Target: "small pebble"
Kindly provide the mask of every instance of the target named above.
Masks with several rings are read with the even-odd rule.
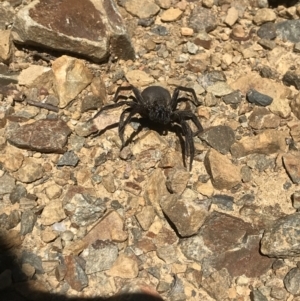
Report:
[[[250,89],[247,93],[247,99],[250,103],[254,103],[254,104],[263,106],[267,106],[271,104],[273,100],[273,98],[267,95],[263,94],[259,92],[254,89]]]

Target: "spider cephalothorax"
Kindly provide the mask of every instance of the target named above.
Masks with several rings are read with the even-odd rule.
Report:
[[[194,145],[193,136],[203,131],[201,124],[195,114],[188,110],[177,110],[177,104],[181,99],[190,100],[186,98],[179,98],[179,92],[182,91],[192,93],[195,105],[200,105],[196,95],[194,89],[180,86],[176,87],[172,96],[165,88],[158,86],[151,86],[145,89],[141,92],[134,86],[131,85],[126,87],[118,87],[113,100],[115,103],[104,107],[91,119],[93,119],[100,115],[104,111],[126,105],[128,106],[121,114],[118,129],[120,138],[122,143],[122,148],[125,144],[124,135],[125,126],[129,123],[135,114],[140,114],[142,117],[147,118],[153,122],[165,125],[173,123],[180,124],[182,132],[185,137],[185,151],[190,155],[190,169],[191,171],[194,154]],[[193,133],[187,121],[191,119],[198,129],[196,133]],[[127,97],[119,94],[120,91],[131,90],[134,95]],[[126,99],[118,102],[119,98]]]

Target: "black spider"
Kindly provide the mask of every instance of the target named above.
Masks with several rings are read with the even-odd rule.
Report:
[[[203,131],[202,126],[195,114],[194,114],[189,110],[177,110],[176,108],[179,101],[184,100],[191,100],[187,98],[179,98],[179,91],[190,92],[193,96],[195,105],[200,105],[195,92],[194,89],[180,86],[176,87],[171,98],[169,91],[162,87],[158,86],[151,86],[145,89],[141,92],[134,86],[130,85],[125,87],[118,87],[113,100],[115,103],[104,107],[98,112],[96,114],[92,119],[94,119],[104,111],[125,105],[129,106],[121,113],[118,129],[120,138],[122,143],[123,148],[125,144],[124,139],[124,133],[125,127],[131,120],[134,115],[138,113],[143,117],[147,118],[156,123],[166,125],[173,123],[179,124],[185,137],[185,149],[186,153],[189,153],[190,159],[190,171],[191,169],[195,151],[193,137],[197,134]],[[194,134],[186,121],[190,119],[195,124],[198,130],[195,134]],[[118,93],[125,90],[130,90],[133,92],[134,96],[127,97]],[[125,100],[118,102],[120,98],[126,99]],[[131,101],[128,100],[130,97]]]

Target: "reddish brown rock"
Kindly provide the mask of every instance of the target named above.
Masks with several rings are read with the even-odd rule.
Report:
[[[63,153],[65,144],[67,143],[67,139],[71,132],[70,128],[69,128],[65,122],[61,120],[49,119],[43,119],[34,122],[30,124],[26,124],[20,127],[12,129],[8,128],[6,134],[7,140],[12,144],[17,147],[41,152],[46,153],[54,152],[55,153]]]
[[[258,277],[266,273],[271,267],[274,259],[270,258],[267,256],[262,256],[259,250],[260,242],[261,239],[259,235],[249,236],[247,242],[244,247],[237,250],[231,250],[218,257],[213,265],[217,270],[224,268],[228,270],[229,274],[234,277],[244,275],[250,278]]]
[[[37,0],[32,2],[19,11],[16,17],[13,28],[12,33],[14,41],[18,43],[36,45],[65,52],[71,52],[85,56],[93,60],[98,61],[106,59],[110,54],[119,58],[126,59],[135,59],[135,53],[121,16],[118,11],[114,1],[110,0],[99,1],[95,0],[82,1],[80,0],[66,0],[62,1],[48,0]],[[78,16],[78,12],[84,12],[85,13]]]
[[[74,290],[81,291],[88,285],[88,279],[83,269],[79,263],[79,259],[77,256],[73,256],[69,255],[70,256],[65,256],[64,261],[65,261],[66,269],[65,279],[68,283]]]

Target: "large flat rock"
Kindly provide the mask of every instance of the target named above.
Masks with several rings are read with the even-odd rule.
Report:
[[[123,59],[134,59],[135,55],[133,47],[122,18],[113,0],[64,0],[60,1],[52,0],[34,0],[29,4],[18,12],[14,24],[12,31],[13,40],[18,43],[43,47],[59,51],[79,54],[97,62],[104,60],[110,55]]]

